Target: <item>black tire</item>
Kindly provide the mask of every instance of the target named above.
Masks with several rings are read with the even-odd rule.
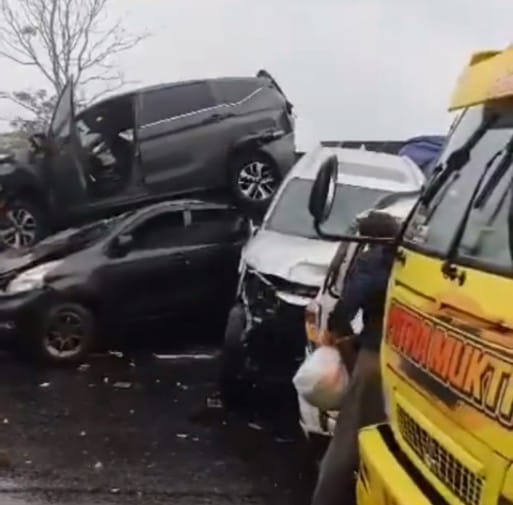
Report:
[[[48,234],[47,217],[46,213],[39,205],[28,199],[17,199],[7,204],[5,214],[0,221],[0,247],[3,249],[26,247],[30,246],[40,241]]]
[[[240,407],[251,389],[252,384],[247,375],[246,366],[246,351],[242,341],[242,334],[245,328],[246,318],[243,307],[238,303],[230,311],[226,326],[223,345],[220,357],[219,386],[222,400],[224,404],[228,409]]]
[[[230,161],[229,165],[230,175],[230,189],[237,204],[242,210],[255,215],[259,215],[265,213],[277,190],[281,181],[281,176],[275,162],[269,157],[258,151],[244,151],[234,155]],[[253,177],[255,178],[254,182],[250,182]]]
[[[31,345],[31,355],[39,362],[49,365],[74,365],[82,362],[93,349],[96,341],[95,324],[94,317],[91,311],[80,304],[72,303],[64,303],[53,306],[47,313],[38,332],[34,334]],[[59,354],[57,347],[58,343],[59,325],[62,333],[61,338],[75,336],[74,340],[79,339],[80,343],[74,349],[64,350]]]

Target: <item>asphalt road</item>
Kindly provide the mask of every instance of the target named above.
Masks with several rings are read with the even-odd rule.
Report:
[[[294,405],[279,397],[273,400],[268,411],[258,408],[235,414],[226,412],[216,398],[216,360],[210,351],[197,350],[172,359],[158,359],[147,351],[131,356],[106,356],[93,358],[88,366],[65,370],[40,370],[6,356],[0,358],[0,505],[75,505],[152,504],[195,505],[203,504],[308,505],[313,476],[305,461],[304,445],[296,427]]]

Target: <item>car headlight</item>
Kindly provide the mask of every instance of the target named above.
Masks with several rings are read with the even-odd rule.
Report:
[[[12,280],[7,287],[7,293],[18,293],[40,288],[43,286],[45,277],[48,273],[56,268],[62,263],[61,259],[56,261],[52,261],[42,264],[23,272]]]

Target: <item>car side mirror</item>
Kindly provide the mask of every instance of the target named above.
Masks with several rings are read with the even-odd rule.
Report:
[[[311,190],[309,201],[309,211],[313,218],[316,228],[326,221],[330,215],[334,202],[336,193],[338,173],[338,159],[336,155],[332,155],[322,163],[314,183]]]
[[[111,245],[111,253],[116,257],[122,257],[128,254],[132,248],[134,240],[132,234],[122,234],[116,237],[115,237]]]

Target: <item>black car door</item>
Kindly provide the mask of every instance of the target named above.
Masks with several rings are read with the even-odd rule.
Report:
[[[186,213],[187,245],[183,252],[187,254],[190,267],[190,274],[187,287],[184,291],[190,302],[184,310],[195,310],[202,313],[216,312],[233,299],[236,289],[241,248],[249,236],[249,225],[247,220],[232,209],[219,208],[215,209],[193,209]]]
[[[226,179],[224,168],[224,158],[227,148],[220,143],[218,133],[222,116],[208,81],[198,81],[145,92],[140,96],[138,120],[139,161],[142,167],[143,179],[148,191],[155,193],[180,193],[218,186]]]
[[[110,308],[109,315],[110,319],[122,323],[150,318],[158,318],[171,312],[180,313],[183,299],[179,286],[186,285],[189,276],[187,256],[183,254],[181,245],[185,232],[183,211],[174,210],[145,216],[121,232],[118,236],[131,237],[131,244],[127,253],[120,256],[110,253],[100,273],[102,296],[106,305]]]
[[[44,162],[45,177],[50,190],[51,203],[57,219],[69,213],[77,212],[88,201],[87,182],[86,178],[88,167],[88,161],[87,154],[81,145],[74,118],[73,82],[69,81],[63,89],[56,104],[47,136],[46,152]]]

